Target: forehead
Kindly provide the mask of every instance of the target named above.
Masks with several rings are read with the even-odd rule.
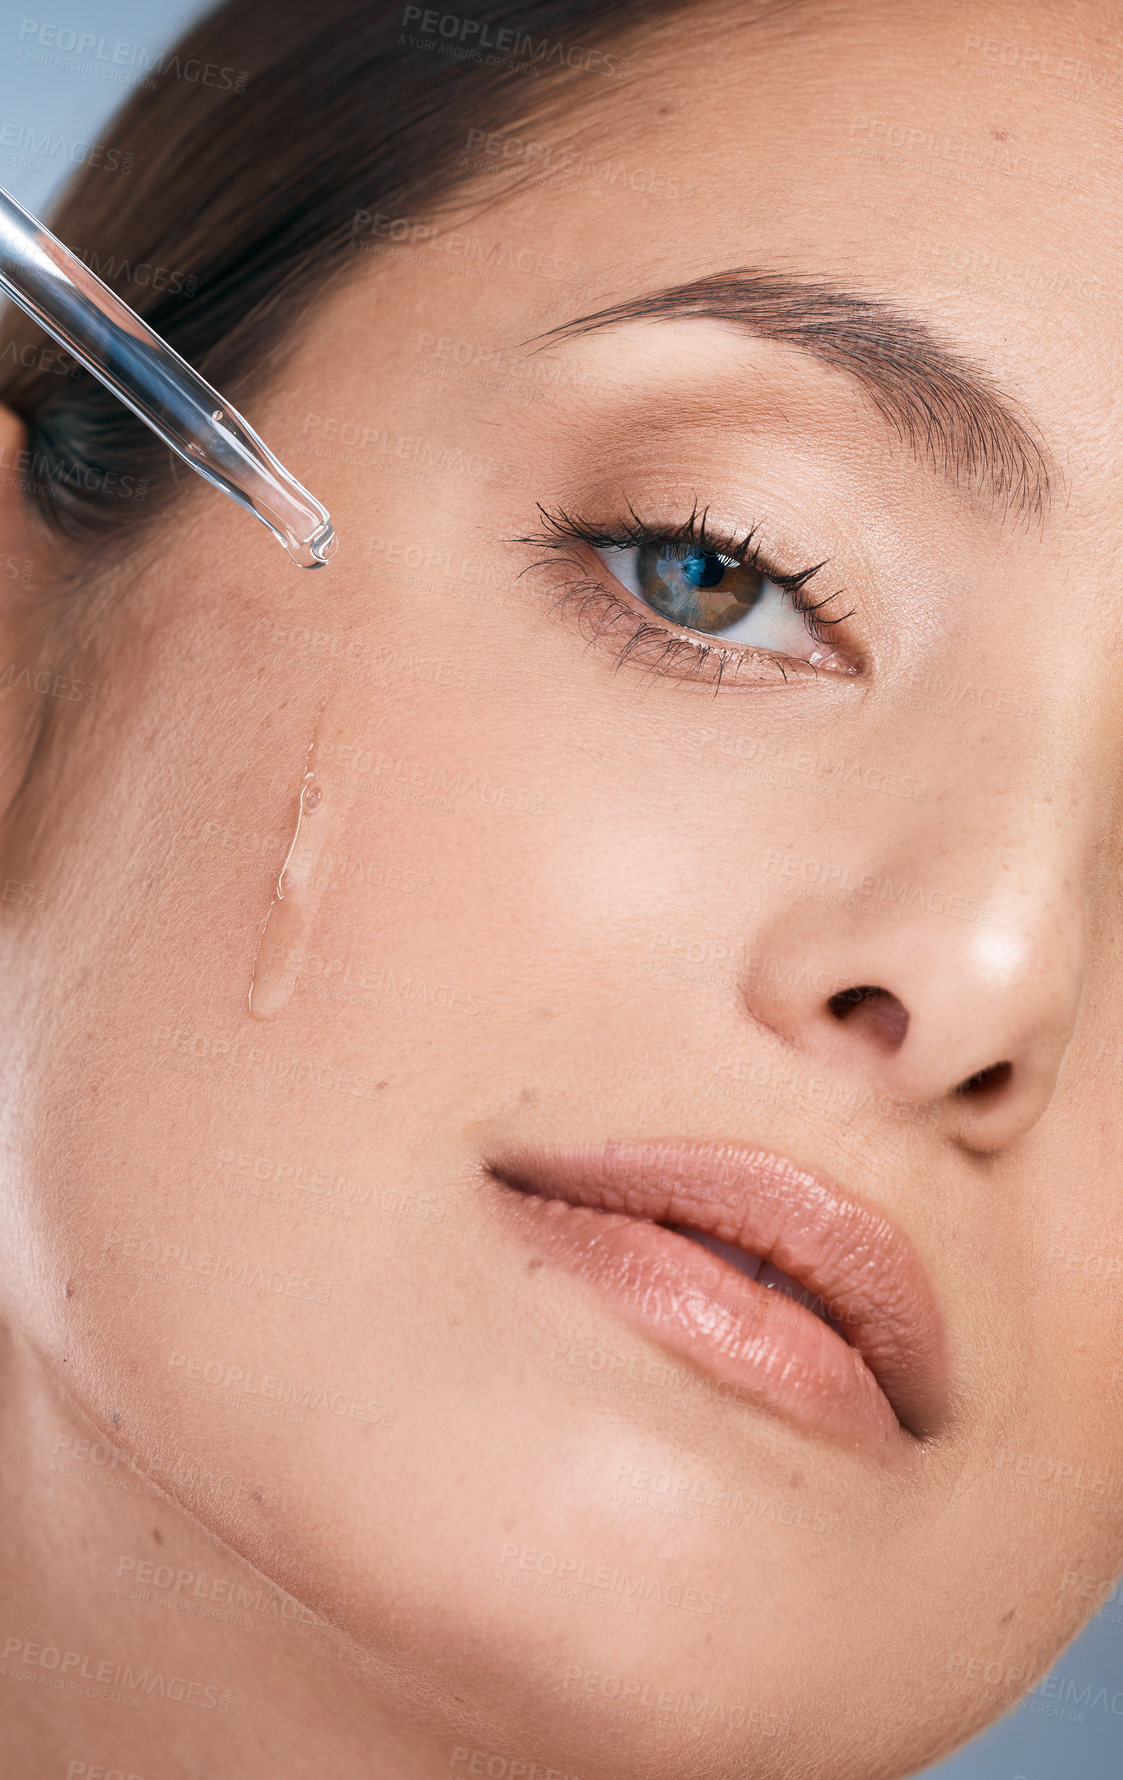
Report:
[[[493,295],[517,312],[523,337],[589,309],[739,265],[826,278],[907,309],[994,376],[1023,403],[1063,465],[1110,409],[1123,371],[1123,328],[1114,291],[1123,262],[1123,47],[1120,27],[1088,8],[988,7],[984,29],[973,5],[929,7],[901,0],[865,0],[859,5],[800,4],[762,12],[694,5],[632,45],[622,76],[574,82],[572,106],[481,137],[471,145],[477,192],[489,200],[477,227],[548,256],[557,276],[496,281]]]

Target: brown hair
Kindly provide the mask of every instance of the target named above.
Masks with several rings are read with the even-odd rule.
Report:
[[[308,303],[364,256],[354,252],[356,216],[417,217],[435,210],[472,176],[468,132],[510,129],[530,117],[572,119],[575,100],[592,120],[598,98],[611,109],[627,100],[623,55],[605,47],[629,27],[650,26],[684,0],[568,0],[520,5],[470,0],[470,14],[365,0],[229,0],[197,24],[106,128],[114,165],[82,167],[50,217],[52,229],[223,394],[241,404],[279,367],[293,324]],[[92,376],[45,347],[42,331],[18,311],[8,310],[0,368],[0,397],[28,423],[29,494],[51,534],[81,543],[87,568],[93,547],[134,537],[190,475],[160,441]]]

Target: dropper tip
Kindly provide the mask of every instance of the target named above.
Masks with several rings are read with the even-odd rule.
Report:
[[[312,567],[326,566],[336,551],[338,542],[330,519],[326,519],[324,523],[308,541],[307,548],[311,560],[305,566]]]

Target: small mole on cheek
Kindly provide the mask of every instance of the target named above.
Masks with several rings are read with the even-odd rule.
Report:
[[[544,1261],[542,1257],[532,1257],[528,1264],[528,1271],[532,1272],[539,1269],[544,1265]]]
[[[1002,1617],[999,1622],[1000,1625],[1008,1625],[1015,1615],[1016,1608],[1012,1607]]]
[[[120,1420],[118,1412],[112,1411],[110,1416],[111,1424],[115,1427],[119,1426],[119,1420]]]
[[[152,1529],[152,1535],[155,1542],[159,1545],[163,1545],[163,1536],[157,1526]]]

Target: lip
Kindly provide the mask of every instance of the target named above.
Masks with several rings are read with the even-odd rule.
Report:
[[[525,1243],[603,1292],[627,1320],[737,1395],[812,1432],[883,1452],[929,1439],[939,1432],[947,1413],[948,1375],[942,1319],[931,1283],[909,1239],[880,1209],[782,1157],[735,1145],[653,1141],[511,1152],[488,1161],[488,1174],[500,1186],[499,1205]],[[793,1299],[750,1279],[734,1265],[664,1225],[681,1225],[769,1261],[820,1300],[841,1333]]]

